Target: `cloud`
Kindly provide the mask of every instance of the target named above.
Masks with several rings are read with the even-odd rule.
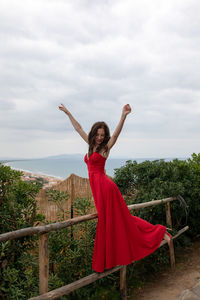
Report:
[[[16,149],[19,156],[42,156],[63,153],[59,146],[67,139],[75,145],[67,148],[66,152],[76,151],[77,145],[82,145],[67,118],[58,108],[59,103],[66,104],[87,132],[96,120],[105,120],[113,131],[120,117],[122,105],[130,103],[134,112],[128,117],[121,139],[126,138],[127,147],[118,148],[112,153],[136,156],[140,152],[148,158],[150,145],[157,145],[156,149],[152,146],[152,153],[163,155],[174,151],[175,156],[184,153],[189,156],[188,139],[194,145],[194,149],[198,149],[199,137],[200,94],[199,90],[200,40],[198,21],[199,1],[173,0],[165,2],[157,0],[152,1],[142,0],[133,1],[111,0],[97,1],[77,0],[71,1],[23,0],[19,2],[4,0],[1,5],[0,18],[0,33],[3,46],[0,50],[0,107],[1,149],[0,156],[15,156]],[[134,140],[141,141],[137,151],[133,148]],[[168,145],[165,152],[161,145]],[[34,143],[41,149],[37,151]],[[182,145],[181,151],[177,144]],[[20,148],[20,142],[24,149]]]

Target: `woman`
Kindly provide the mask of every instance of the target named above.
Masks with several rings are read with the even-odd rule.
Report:
[[[162,225],[153,225],[135,216],[132,216],[117,186],[111,179],[107,177],[104,171],[105,162],[108,157],[110,150],[116,142],[121,131],[125,120],[127,116],[131,111],[129,103],[123,107],[121,118],[111,138],[108,126],[105,122],[98,122],[93,125],[88,136],[87,134],[65,106],[62,103],[58,108],[67,114],[74,128],[90,147],[84,159],[88,167],[90,184],[98,214],[98,220],[95,239],[92,268],[97,272],[102,272],[106,269],[109,269],[117,265],[126,265],[143,258],[156,250],[164,238],[169,244],[171,240],[170,234],[166,231],[166,227]]]

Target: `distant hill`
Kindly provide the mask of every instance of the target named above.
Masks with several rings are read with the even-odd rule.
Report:
[[[15,158],[4,157],[0,158],[0,164],[1,162],[4,163],[14,161],[19,161],[26,160],[28,159],[16,158]]]
[[[60,154],[62,155],[57,155],[44,157],[34,158],[24,158],[8,157],[0,157],[0,162],[8,162],[13,161],[32,160],[49,159],[74,159],[72,160],[77,159],[81,159],[83,158],[83,154]]]
[[[77,159],[75,158],[81,159],[83,158],[83,154],[78,154],[78,153],[76,154],[63,154],[52,156],[45,157],[42,159]]]
[[[6,157],[0,157],[0,162],[4,162],[19,161],[38,160],[82,160],[84,155],[79,153],[75,153],[77,154],[63,154],[50,156],[37,158],[24,158]],[[153,161],[154,160],[164,159],[166,161],[171,161],[175,158],[131,158],[119,156],[114,157],[111,155],[110,154],[110,159],[117,160],[121,159],[122,160],[136,160],[138,163],[147,160]],[[186,157],[184,158],[177,158],[180,160],[184,160],[189,159]]]

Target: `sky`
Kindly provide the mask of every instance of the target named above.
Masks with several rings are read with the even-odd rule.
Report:
[[[112,134],[120,119],[122,108],[128,102],[133,110],[127,117],[122,132],[111,152],[112,157],[121,157],[142,158],[187,157],[200,152],[200,27],[199,17],[200,0],[92,0],[0,0],[0,37],[1,41],[0,54],[0,158],[36,158],[62,154],[87,153],[87,145],[74,130],[67,116],[57,108],[63,102],[88,134],[94,122],[103,120],[107,123]]]

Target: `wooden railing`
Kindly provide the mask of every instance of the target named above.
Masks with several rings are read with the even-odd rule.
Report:
[[[97,218],[97,214],[95,213],[71,219],[61,222],[40,226],[26,228],[6,233],[0,235],[0,242],[2,242],[30,235],[37,234],[39,235],[39,291],[40,295],[36,297],[31,298],[28,300],[37,300],[56,299],[62,296],[67,295],[76,290],[80,288],[98,280],[99,279],[117,271],[120,270],[120,289],[121,299],[125,300],[127,299],[126,276],[126,266],[118,266],[104,272],[100,273],[93,273],[90,275],[67,285],[48,292],[49,263],[49,253],[48,238],[49,232],[58,230],[90,220]],[[166,222],[168,227],[172,228],[172,224],[170,206],[170,202],[178,199],[180,197],[172,197],[159,200],[155,200],[148,202],[138,204],[128,205],[129,210],[135,210],[147,207],[158,205],[165,203],[166,205]],[[173,238],[169,246],[170,257],[171,267],[173,270],[175,267],[175,258],[174,251],[173,240],[179,236],[190,227],[186,226],[179,231]],[[167,242],[163,240],[159,247],[163,246]]]

